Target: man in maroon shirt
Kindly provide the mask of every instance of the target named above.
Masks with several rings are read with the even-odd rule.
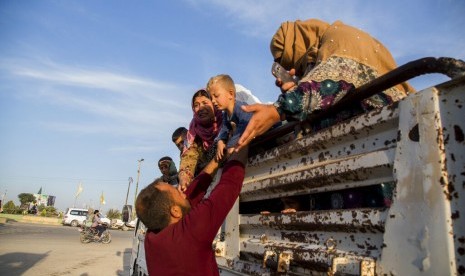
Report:
[[[150,276],[187,275],[197,275],[202,276],[219,275],[215,257],[212,247],[212,243],[220,227],[239,195],[244,177],[244,167],[247,156],[247,150],[243,150],[232,155],[225,165],[219,182],[208,198],[203,198],[212,180],[212,174],[216,166],[209,164],[192,182],[184,194],[169,184],[156,181],[142,190],[136,199],[136,211],[139,218],[149,229],[145,238],[145,248],[147,267]]]

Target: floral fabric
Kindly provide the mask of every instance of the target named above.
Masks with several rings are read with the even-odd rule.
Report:
[[[286,120],[295,120],[304,121],[310,113],[320,110],[324,110],[333,105],[345,96],[353,92],[354,85],[343,80],[336,81],[328,79],[321,82],[313,81],[301,82],[296,89],[280,95],[278,101],[280,108],[286,115]],[[368,110],[381,106],[390,104],[393,102],[391,97],[383,93],[380,93],[354,106],[349,106],[339,113],[318,122],[312,124],[311,128],[314,131],[324,128]]]

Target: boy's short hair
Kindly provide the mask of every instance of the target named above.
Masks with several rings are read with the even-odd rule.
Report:
[[[233,92],[236,93],[234,82],[232,78],[229,75],[225,74],[221,74],[210,78],[207,84],[206,89],[209,92],[211,86],[215,84],[215,83],[219,83],[224,87],[228,89],[232,89]]]
[[[188,133],[186,132],[188,131],[185,127],[180,127],[178,128],[173,132],[172,137],[172,141],[175,142],[176,142],[177,139],[181,136]]]
[[[158,232],[168,226],[170,222],[170,209],[173,204],[172,199],[169,193],[165,191],[162,191],[157,188],[157,184],[161,183],[163,181],[159,178],[140,191],[139,195],[137,197],[135,207],[137,216],[148,229],[152,231]]]

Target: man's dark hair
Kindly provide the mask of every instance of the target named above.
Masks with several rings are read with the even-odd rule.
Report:
[[[172,198],[168,192],[159,190],[156,185],[163,181],[161,179],[157,179],[146,187],[141,190],[136,200],[136,213],[138,217],[144,224],[148,229],[156,232],[160,231],[169,225],[170,221],[170,209],[173,204]]]
[[[94,215],[100,212],[98,211],[100,210],[95,210],[94,213]]]
[[[178,128],[173,132],[172,137],[172,141],[174,142],[181,136],[187,133],[188,130],[184,127],[180,127]]]

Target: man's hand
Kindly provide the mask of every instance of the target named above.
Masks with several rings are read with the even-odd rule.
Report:
[[[228,161],[232,160],[236,160],[240,162],[245,166],[247,165],[248,155],[248,146],[244,146],[242,150],[239,152],[235,152],[229,157]]]
[[[254,113],[241,137],[235,147],[235,151],[238,152],[245,146],[249,144],[255,137],[260,135],[264,133],[269,129],[275,124],[280,121],[280,116],[274,105],[258,104],[252,105],[245,105],[241,108],[246,112],[252,112]]]

